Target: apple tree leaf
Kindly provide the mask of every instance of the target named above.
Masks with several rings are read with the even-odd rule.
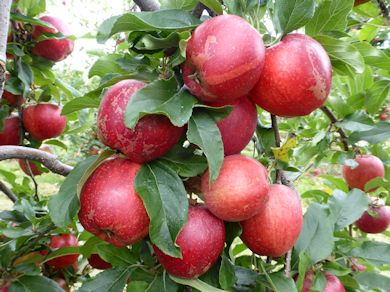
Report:
[[[382,242],[370,241],[366,241],[361,246],[357,247],[352,250],[352,255],[358,257],[362,258],[373,264],[378,266],[385,265],[390,265],[390,244]]]
[[[116,267],[111,269],[106,270],[100,273],[93,278],[85,282],[78,291],[81,292],[112,292],[123,291],[126,284],[131,273],[131,267]]]
[[[186,223],[188,214],[188,203],[187,194],[182,181],[175,171],[162,162],[154,161],[143,165],[138,172],[134,182],[134,186],[137,193],[143,200],[146,210],[150,219],[149,234],[151,241],[161,249],[166,254],[177,258],[181,257],[181,250],[174,244],[179,233]]]
[[[19,277],[14,281],[12,283],[8,290],[10,292],[24,292],[36,291],[59,292],[65,291],[53,280],[46,277],[35,275],[24,275]]]

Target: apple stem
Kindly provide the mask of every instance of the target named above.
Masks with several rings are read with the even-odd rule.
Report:
[[[337,119],[331,111],[325,106],[323,106],[320,108],[324,114],[328,117],[331,122],[331,124],[337,128],[337,132],[339,133],[343,147],[344,151],[349,151],[348,139],[346,134],[345,134],[344,130],[339,127],[335,126],[338,121]]]
[[[17,198],[17,196],[1,181],[0,182],[0,191],[1,191],[14,203],[16,202]]]

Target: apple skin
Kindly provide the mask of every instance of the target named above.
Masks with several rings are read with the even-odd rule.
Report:
[[[379,215],[378,216],[377,218],[373,217],[366,211],[363,214],[355,223],[356,226],[362,231],[366,233],[371,233],[373,234],[385,232],[386,230],[390,224],[390,207],[386,206],[380,206],[376,207],[371,205],[370,210]]]
[[[142,239],[148,234],[149,220],[147,213],[142,200],[136,193],[134,189],[134,181],[137,171],[142,166],[127,159],[114,156],[106,160],[101,164],[98,167],[87,180],[83,186],[80,196],[80,207],[79,216],[80,222],[85,229],[100,238],[118,247],[130,245]]]
[[[218,177],[210,187],[209,181],[209,170],[202,175],[201,188],[205,203],[208,209],[217,217],[223,220],[236,222],[248,219],[260,212],[268,198],[267,194],[269,189],[269,184],[267,178],[267,170],[262,164],[251,158],[243,155],[233,155],[225,157]]]
[[[176,243],[181,249],[182,255],[182,259],[169,256],[163,253],[157,246],[153,246],[155,252],[158,260],[168,273],[181,278],[195,278],[207,272],[213,266],[220,256],[224,248],[225,236],[225,227],[223,221],[212,215],[204,205],[189,206],[188,221],[177,237]]]
[[[78,246],[78,242],[76,237],[72,234],[63,234],[61,235],[51,236],[50,245],[49,243],[49,248],[54,249],[61,248],[65,247]],[[73,255],[60,256],[62,257],[55,258],[46,262],[48,264],[47,265],[60,269],[64,268],[68,266],[72,266],[75,262],[76,264],[79,254],[71,254]],[[40,253],[45,254],[45,252],[41,253],[43,252]]]
[[[270,187],[268,194],[268,200],[257,215],[245,221],[241,222],[242,229],[241,240],[247,245],[250,250],[259,255],[265,256],[278,257],[283,255],[291,249],[298,238],[302,228],[303,218],[300,200],[296,192],[284,185],[275,184]]]
[[[25,162],[27,161],[24,159],[19,159],[18,161],[19,165],[22,170],[26,175],[30,176],[30,173],[27,166],[27,162],[29,164],[32,174],[35,176],[41,175],[43,172],[39,169],[37,165],[30,161]],[[51,149],[47,145],[45,145],[41,147],[40,146],[40,150],[47,151],[45,152],[51,153]]]
[[[52,104],[45,104],[41,103],[43,104],[31,105],[24,109],[22,118],[24,127],[30,134],[35,140],[42,141],[46,139],[54,138],[60,136],[63,132],[66,126],[66,117],[61,115],[61,109],[59,106]]]
[[[326,285],[323,291],[324,292],[345,292],[345,289],[340,280],[335,276],[327,272],[323,272],[327,280]],[[315,278],[315,274],[311,271],[307,273],[306,273],[302,290],[302,292],[309,292]]]
[[[101,102],[97,118],[97,131],[99,139],[107,146],[120,151],[126,155],[129,159],[137,163],[141,163],[153,160],[167,153],[179,140],[186,127],[176,127],[170,122],[168,118],[162,115],[148,115],[141,118],[133,131],[125,126],[124,121],[124,116],[127,105],[133,94],[138,90],[145,86],[145,83],[135,80],[123,80],[112,87],[107,91]]]
[[[24,99],[23,96],[18,96],[11,93],[5,90],[4,91],[2,96],[1,99],[5,100],[7,104],[11,107],[16,107],[18,104],[18,98],[20,98],[20,103],[22,104],[24,103]]]
[[[9,291],[8,286],[4,287],[0,287],[0,292],[8,292]]]
[[[385,113],[383,113],[379,115],[379,119],[382,121],[386,121],[388,119],[388,115]]]
[[[4,118],[3,128],[0,132],[0,145],[19,145],[20,143],[19,119],[18,116],[13,116],[13,115],[9,117],[5,119]]]
[[[382,162],[378,157],[371,155],[360,155],[355,158],[355,160],[359,165],[353,169],[347,165],[343,165],[342,170],[342,174],[350,189],[357,188],[363,191],[366,183],[375,178],[380,177],[384,177],[385,169],[384,171],[384,166]],[[372,192],[378,188],[372,188],[366,192]]]
[[[58,62],[63,60],[72,53],[74,46],[74,41],[67,39],[58,40],[52,39],[37,42],[32,49],[32,53],[37,56],[40,56],[55,62]],[[59,18],[51,16],[44,16],[39,19],[49,23],[56,29],[41,27],[43,26],[33,26],[32,37],[35,41],[41,34],[46,33],[56,33],[61,32],[63,35],[68,36],[72,34],[70,30],[66,24]]]
[[[232,112],[226,118],[221,120],[216,123],[220,131],[224,147],[224,151],[225,155],[229,155],[236,154],[240,153],[248,144],[253,136],[256,128],[257,122],[257,114],[256,107],[252,101],[248,97],[244,97],[231,104],[233,108]]]
[[[97,254],[91,254],[91,255],[88,259],[89,264],[94,268],[97,269],[102,269],[100,270],[108,269],[112,267],[111,263],[109,263],[105,261]]]
[[[54,278],[53,280],[66,292],[70,292],[70,289],[67,283],[64,278]]]
[[[253,87],[259,79],[264,63],[265,48],[260,34],[248,23],[243,19],[234,15],[221,15],[207,20],[196,28],[187,44],[186,51],[186,60],[182,68],[182,73],[184,82],[188,87],[191,92],[201,100],[207,103],[222,102],[228,103],[247,94]]]
[[[331,88],[332,68],[329,57],[323,47],[315,40],[308,36],[301,34],[290,34],[283,38],[281,42],[267,49],[265,57],[265,64],[258,82],[250,94],[255,103],[267,111],[275,115],[286,117],[294,117],[307,115],[322,105],[325,101]]]

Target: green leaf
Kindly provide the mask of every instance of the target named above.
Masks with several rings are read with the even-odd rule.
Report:
[[[361,140],[367,141],[368,142],[372,144],[376,144],[385,141],[390,138],[390,124],[389,124],[385,122],[381,122],[376,124],[376,126],[372,129],[367,131],[355,132],[351,134],[348,138],[351,143],[355,143]]]
[[[129,281],[131,282],[127,284],[127,292],[143,292],[147,291],[148,286],[149,288],[149,283],[148,283],[144,281]]]
[[[380,291],[388,291],[388,290],[390,286],[390,278],[386,276],[377,273],[371,272],[361,272],[363,273],[359,273],[354,277],[362,287],[364,289],[370,290],[371,291],[374,289],[383,289]]]
[[[147,291],[154,292],[174,292],[178,291],[179,287],[164,271],[163,275],[155,277],[155,278],[150,285],[149,289],[145,290]]]
[[[98,76],[102,78],[103,77],[108,74],[118,73],[119,74],[125,74],[126,70],[122,69],[120,65],[115,62],[123,55],[119,54],[108,54],[110,55],[105,55],[99,58],[92,66],[89,71],[88,76],[90,78],[94,76]]]
[[[360,52],[360,53],[363,57],[366,64],[372,66],[389,71],[390,71],[390,56],[389,56],[382,50],[376,48],[370,45],[369,43],[365,42],[359,42],[352,45]]]
[[[62,110],[61,114],[64,115],[68,115],[72,113],[83,109],[90,108],[98,108],[100,104],[100,99],[84,96],[85,97],[81,97],[75,98],[65,104]]]
[[[65,247],[61,248],[49,253],[44,259],[42,262],[43,263],[44,263],[52,259],[57,258],[62,256],[71,255],[80,254],[80,247],[76,246],[67,246],[69,247]]]
[[[237,279],[236,277],[233,263],[231,262],[225,254],[222,255],[222,260],[219,272],[219,282],[222,288],[226,290],[230,290],[233,286],[235,283]]]
[[[171,275],[168,276],[174,281],[179,284],[190,286],[200,291],[205,292],[228,292],[225,290],[223,290],[213,287],[206,283],[198,279],[187,279],[175,277]]]
[[[31,86],[33,81],[33,72],[30,65],[26,63],[22,60],[18,59],[16,63],[18,75],[18,77],[22,82],[24,84],[24,88],[23,95],[25,99],[27,98],[31,90]]]
[[[77,195],[77,184],[83,175],[85,171],[96,159],[95,157],[90,157],[76,165],[76,166],[72,171],[67,177],[61,186],[58,193],[50,198],[48,206],[49,210],[49,214],[52,220],[56,226],[61,227],[65,227],[71,223],[73,218],[77,213],[79,209],[79,201]]]
[[[130,267],[117,267],[107,270],[103,271],[90,280],[84,283],[78,291],[79,292],[114,292],[123,291],[127,281],[131,273]]]
[[[370,241],[368,241],[363,243],[360,247],[357,247],[352,250],[352,255],[358,257],[362,258],[375,265],[390,265],[390,244],[382,242]]]
[[[295,283],[293,279],[289,277],[286,277],[283,272],[276,272],[278,273],[273,273],[269,274],[270,277],[272,281],[277,289],[278,292],[296,292],[297,290]]]
[[[15,280],[11,285],[8,291],[11,292],[30,292],[35,291],[56,292],[63,292],[64,290],[53,280],[46,277],[40,276],[23,275]]]
[[[195,0],[162,0],[160,1],[161,5],[161,9],[180,9],[190,11],[194,8],[197,3],[197,1]]]
[[[186,90],[182,90],[178,91],[178,86],[174,77],[168,80],[158,80],[153,82],[136,92],[131,98],[131,99],[127,105],[125,115],[125,123],[128,128],[134,129],[139,119],[148,114],[161,114],[167,116],[174,125],[178,127],[184,126],[187,123],[191,116],[193,107],[198,100]]]
[[[379,31],[381,26],[385,25],[384,18],[380,16],[369,20],[366,24],[363,25],[359,32],[359,40],[362,41],[367,41],[371,42],[377,35]]]
[[[174,31],[191,29],[200,24],[200,20],[191,15],[190,13],[182,10],[173,9],[171,10],[161,10],[150,12],[132,12],[117,16],[112,17],[104,21],[98,30],[97,38],[100,43],[104,42],[113,35],[120,32],[135,31]]]
[[[150,34],[146,34],[140,38],[134,46],[137,50],[150,50],[150,51],[170,48],[179,46],[180,36],[180,34],[176,32],[172,32],[166,37],[157,37]]]
[[[29,17],[33,17],[37,15],[46,11],[46,0],[21,0],[17,1],[17,7],[22,10],[26,12]]]
[[[330,255],[333,249],[334,243],[333,233],[334,229],[334,223],[329,209],[317,203],[313,203],[308,208],[304,216],[304,220],[302,230],[298,239],[295,245],[296,250],[299,254],[306,253],[310,257],[312,264],[316,263]]]
[[[134,184],[136,192],[142,199],[150,219],[149,235],[152,242],[158,246],[165,254],[175,257],[181,257],[181,253],[179,248],[175,246],[175,242],[178,235],[181,230],[186,223],[188,214],[188,205],[187,194],[182,181],[174,171],[159,161],[155,161],[148,164],[144,164],[138,172]]]
[[[201,0],[198,2],[200,2],[212,10],[217,14],[219,15],[223,14],[223,10],[220,1],[216,0]]]
[[[275,13],[276,19],[275,21],[281,33],[285,35],[303,26],[313,17],[315,8],[315,0],[280,0],[275,2]]]
[[[351,67],[358,73],[363,73],[364,69],[364,62],[363,58],[360,53],[350,42],[343,40],[324,35],[316,36],[315,39],[321,43],[321,44],[327,52],[332,62],[332,66],[346,65]],[[339,2],[344,2],[343,0]]]
[[[347,23],[347,17],[351,11],[353,6],[354,0],[346,0],[342,1],[336,0],[327,0],[321,2],[319,6],[316,10],[314,15],[312,19],[306,24],[305,29],[306,34],[313,36],[322,33],[320,32],[337,31],[344,31],[346,27]]]
[[[301,291],[303,286],[304,280],[306,273],[306,272],[311,265],[312,259],[311,261],[311,257],[304,252],[299,254],[298,274],[297,283],[296,281],[297,285],[298,291]]]
[[[101,258],[106,261],[110,263],[114,266],[127,266],[132,264],[136,264],[137,260],[130,251],[127,247],[121,247],[121,248],[110,245],[104,244],[101,244],[97,245],[97,251]]]
[[[335,224],[335,229],[338,230],[348,226],[348,225],[353,223],[361,217],[361,216],[368,207],[369,200],[365,193],[357,189],[353,189],[348,195],[342,191],[336,190],[333,194],[329,201],[329,206],[332,212],[334,218]]]
[[[29,23],[33,25],[37,25],[42,27],[54,29],[54,27],[49,23],[36,18],[31,17],[23,15],[19,13],[14,12],[10,14],[10,19],[14,21],[19,21],[25,23]]]
[[[213,182],[217,179],[224,157],[224,152],[221,135],[215,121],[212,116],[210,112],[198,110],[194,110],[193,114],[188,123],[187,138],[190,142],[196,145],[203,151],[207,158],[208,164],[209,169],[210,181]]]
[[[194,155],[193,151],[188,148],[184,148],[180,145],[175,145],[168,153],[158,159],[166,164],[177,173],[180,177],[193,177],[202,174],[207,168],[207,161],[205,157],[198,155]]]
[[[389,80],[377,80],[373,85],[373,86],[366,91],[365,100],[365,106],[367,110],[370,114],[374,114],[378,113],[386,100],[388,99],[390,90],[390,84]]]

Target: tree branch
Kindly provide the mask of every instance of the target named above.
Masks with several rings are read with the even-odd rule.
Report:
[[[11,201],[15,203],[17,199],[17,196],[4,184],[1,180],[0,182],[0,189]]]
[[[323,106],[320,108],[324,114],[328,117],[331,122],[331,124],[335,126],[337,128],[337,132],[339,133],[343,147],[344,150],[347,151],[349,150],[348,139],[343,129],[340,128],[336,126],[337,121],[338,122],[336,118],[333,114],[326,106]]]
[[[1,1],[0,2],[0,97],[2,96],[4,87],[6,68],[5,64],[6,62],[6,52],[8,32],[11,4],[12,4],[12,0],[3,0]]]
[[[141,10],[142,11],[155,11],[160,9],[160,5],[158,1],[152,0],[134,0],[134,1]]]
[[[0,146],[0,161],[10,159],[22,159],[33,160],[41,163],[52,172],[58,174],[65,176],[69,174],[73,167],[65,164],[58,160],[57,156],[44,151],[32,148],[20,146]]]
[[[390,19],[389,15],[389,11],[386,5],[383,0],[377,0],[379,7],[381,10],[383,17],[389,20]]]

